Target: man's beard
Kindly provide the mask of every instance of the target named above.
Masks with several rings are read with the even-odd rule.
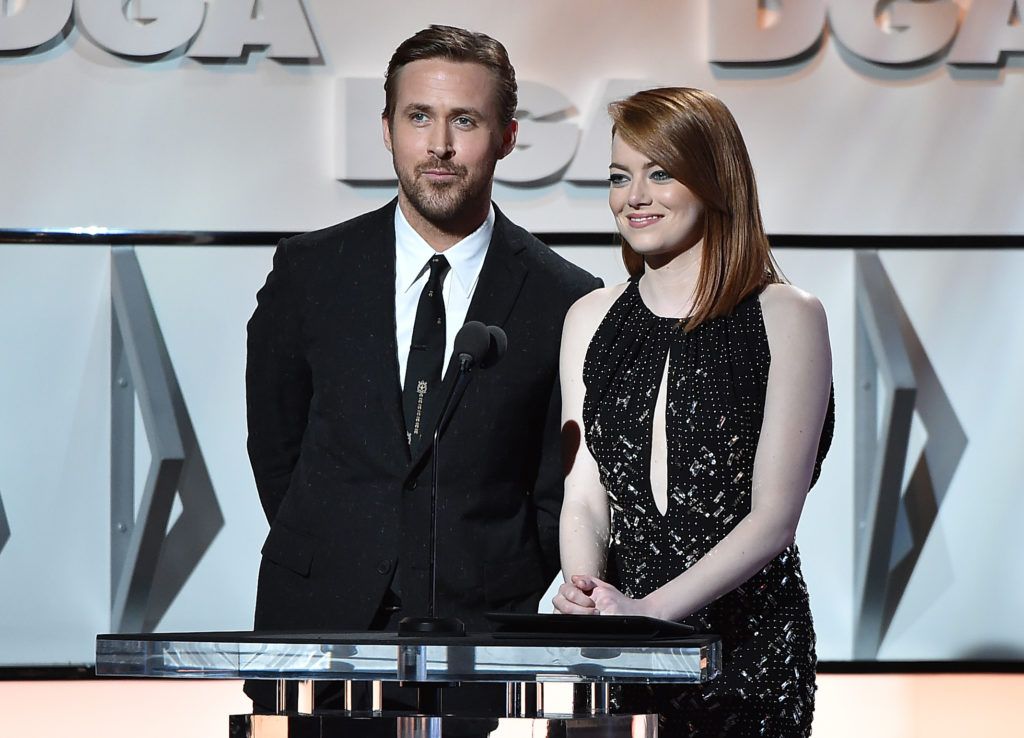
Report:
[[[482,195],[490,175],[482,179],[469,177],[466,167],[435,162],[418,165],[412,172],[401,170],[397,172],[401,188],[410,204],[426,220],[439,225],[456,221],[465,216],[469,205]],[[454,174],[456,178],[449,182],[430,182],[421,175],[428,170],[444,170]]]

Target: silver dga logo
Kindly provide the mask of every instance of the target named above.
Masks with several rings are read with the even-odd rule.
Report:
[[[133,0],[32,0],[12,3],[0,0],[0,52],[38,53],[65,42],[64,29],[72,24],[78,25],[84,39],[113,54],[147,61],[184,48],[186,56],[197,59],[231,59],[244,57],[250,48],[266,48],[269,58],[312,61],[320,58],[318,46],[301,0],[279,0],[255,3],[251,0]]]
[[[1,553],[10,537],[10,533],[11,533],[4,509],[2,497],[0,497],[0,551]]]
[[[754,65],[787,61],[814,51],[829,31],[843,48],[864,61],[887,65],[909,65],[926,63],[943,57],[951,65],[988,66],[1005,64],[1007,54],[1024,52],[1024,26],[1017,22],[1021,6],[1014,0],[973,0],[964,12],[954,0],[923,2],[902,0],[880,3],[875,0],[716,0],[708,3],[710,62],[723,64]]]
[[[876,659],[927,541],[938,521],[940,511],[969,439],[929,357],[876,251],[857,253],[856,270],[856,402],[854,574],[855,598],[854,659]],[[916,418],[927,437],[915,456],[910,443]]]
[[[111,279],[111,449],[111,628],[116,632],[152,631],[159,623],[223,527],[224,519],[159,323],[141,268],[132,246],[113,247]],[[137,505],[134,478],[135,400],[139,406],[150,454],[149,471]],[[180,502],[181,513],[172,521],[174,502]]]

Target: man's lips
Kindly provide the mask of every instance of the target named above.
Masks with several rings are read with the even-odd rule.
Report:
[[[461,170],[435,167],[426,167],[418,169],[419,175],[432,179],[436,179],[440,180],[445,179],[454,178],[462,175]]]
[[[641,228],[645,228],[658,222],[663,217],[662,215],[646,213],[635,213],[627,216],[627,221],[630,227],[639,229]]]

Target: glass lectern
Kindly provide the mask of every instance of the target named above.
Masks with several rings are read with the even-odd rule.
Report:
[[[609,686],[616,683],[701,683],[716,677],[721,667],[720,642],[716,636],[618,632],[584,634],[512,632],[456,636],[404,635],[382,632],[322,633],[211,632],[98,635],[95,667],[99,675],[202,679],[256,679],[276,681],[277,714],[234,715],[230,719],[230,738],[326,738],[336,736],[500,736],[622,736],[653,738],[657,733],[656,715],[612,714],[608,702]],[[465,683],[503,683],[506,695],[504,713],[496,715],[446,713],[442,694]],[[381,709],[381,684],[399,682],[416,688],[421,697],[418,709],[401,713]],[[339,682],[340,706],[320,710],[314,702],[314,681]],[[573,683],[571,705],[543,699],[545,684]],[[368,709],[355,710],[351,698],[353,684],[368,683],[372,699]],[[288,681],[298,682],[298,704],[288,708],[283,700]]]

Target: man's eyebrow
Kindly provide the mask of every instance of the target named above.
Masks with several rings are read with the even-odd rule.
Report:
[[[432,113],[434,109],[430,105],[423,103],[410,103],[403,108],[403,113],[407,114],[417,112]]]
[[[457,117],[461,115],[468,115],[477,118],[484,118],[483,114],[480,110],[470,107],[464,107],[460,108],[454,108],[451,112],[451,117]]]
[[[415,103],[410,103],[404,107],[402,112],[407,115],[413,113],[420,112],[433,115],[435,111],[434,107],[426,103]],[[449,111],[449,117],[456,117],[464,115],[468,115],[481,120],[485,115],[479,110],[472,107],[457,107]]]

